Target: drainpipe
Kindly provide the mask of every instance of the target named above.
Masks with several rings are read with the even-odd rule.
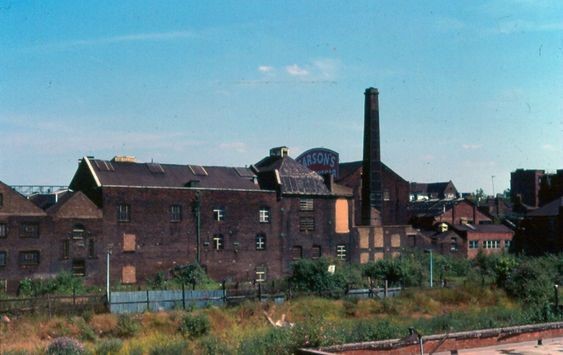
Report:
[[[200,248],[201,248],[200,244],[201,234],[201,205],[200,192],[196,190],[195,198],[195,202],[194,211],[196,219],[196,262],[201,265],[201,253]]]

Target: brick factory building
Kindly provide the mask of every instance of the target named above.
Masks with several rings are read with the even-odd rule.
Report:
[[[216,280],[253,281],[257,282],[282,277],[289,273],[292,261],[302,258],[332,257],[346,262],[359,263],[399,254],[403,243],[416,232],[406,224],[409,184],[380,161],[379,108],[377,89],[370,88],[365,91],[364,157],[362,161],[337,165],[338,175],[316,172],[291,158],[286,147],[273,148],[268,156],[250,167],[222,167],[149,163],[140,163],[129,157],[117,157],[107,160],[83,157],[70,184],[71,192],[58,196],[54,204],[41,198],[42,209],[4,184],[0,184],[0,269],[0,280],[7,281],[7,288],[13,292],[23,277],[48,277],[65,270],[84,277],[88,283],[102,284],[105,279],[106,253],[111,252],[110,279],[126,284],[138,283],[177,266],[199,261]]]

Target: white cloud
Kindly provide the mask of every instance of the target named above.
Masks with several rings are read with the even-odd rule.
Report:
[[[471,150],[480,149],[482,146],[482,144],[462,144],[462,148],[467,150]]]
[[[274,67],[266,65],[262,65],[258,67],[258,71],[262,72],[263,73],[270,73],[274,71],[275,70]]]
[[[309,75],[309,71],[303,68],[296,64],[291,65],[287,66],[286,65],[286,69],[287,73],[293,76],[305,76]]]
[[[226,143],[219,144],[219,148],[223,150],[227,150],[231,151],[233,150],[239,153],[244,153],[247,151],[247,147],[245,143],[241,142],[230,142]]]
[[[313,61],[313,65],[319,73],[322,78],[329,79],[333,79],[336,75],[340,65],[340,63],[338,60],[327,58],[322,59],[318,59]]]
[[[33,49],[43,49],[60,50],[73,47],[91,46],[98,45],[112,44],[129,42],[164,41],[196,37],[196,33],[189,31],[172,31],[168,32],[143,33],[120,35],[90,39],[83,39],[43,44],[33,47]]]
[[[544,144],[540,147],[544,150],[548,151],[552,151],[554,152],[559,150],[553,145],[551,144]]]

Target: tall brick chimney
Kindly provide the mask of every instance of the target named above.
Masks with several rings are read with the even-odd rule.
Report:
[[[361,221],[363,225],[381,225],[382,194],[381,171],[380,140],[378,90],[375,88],[368,88],[365,92],[364,138],[363,163],[362,188]]]

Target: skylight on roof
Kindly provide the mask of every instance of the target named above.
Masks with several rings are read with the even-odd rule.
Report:
[[[165,172],[161,164],[157,163],[146,163],[146,165],[149,171],[154,174],[164,174]]]
[[[203,166],[195,165],[188,165],[189,168],[194,175],[199,176],[207,176],[208,174],[206,170]]]
[[[253,177],[256,175],[248,168],[236,167],[234,168],[233,168],[239,176],[244,177]]]
[[[111,162],[102,160],[94,160],[94,162],[97,168],[101,171],[107,171],[111,172],[115,171],[115,170]]]

